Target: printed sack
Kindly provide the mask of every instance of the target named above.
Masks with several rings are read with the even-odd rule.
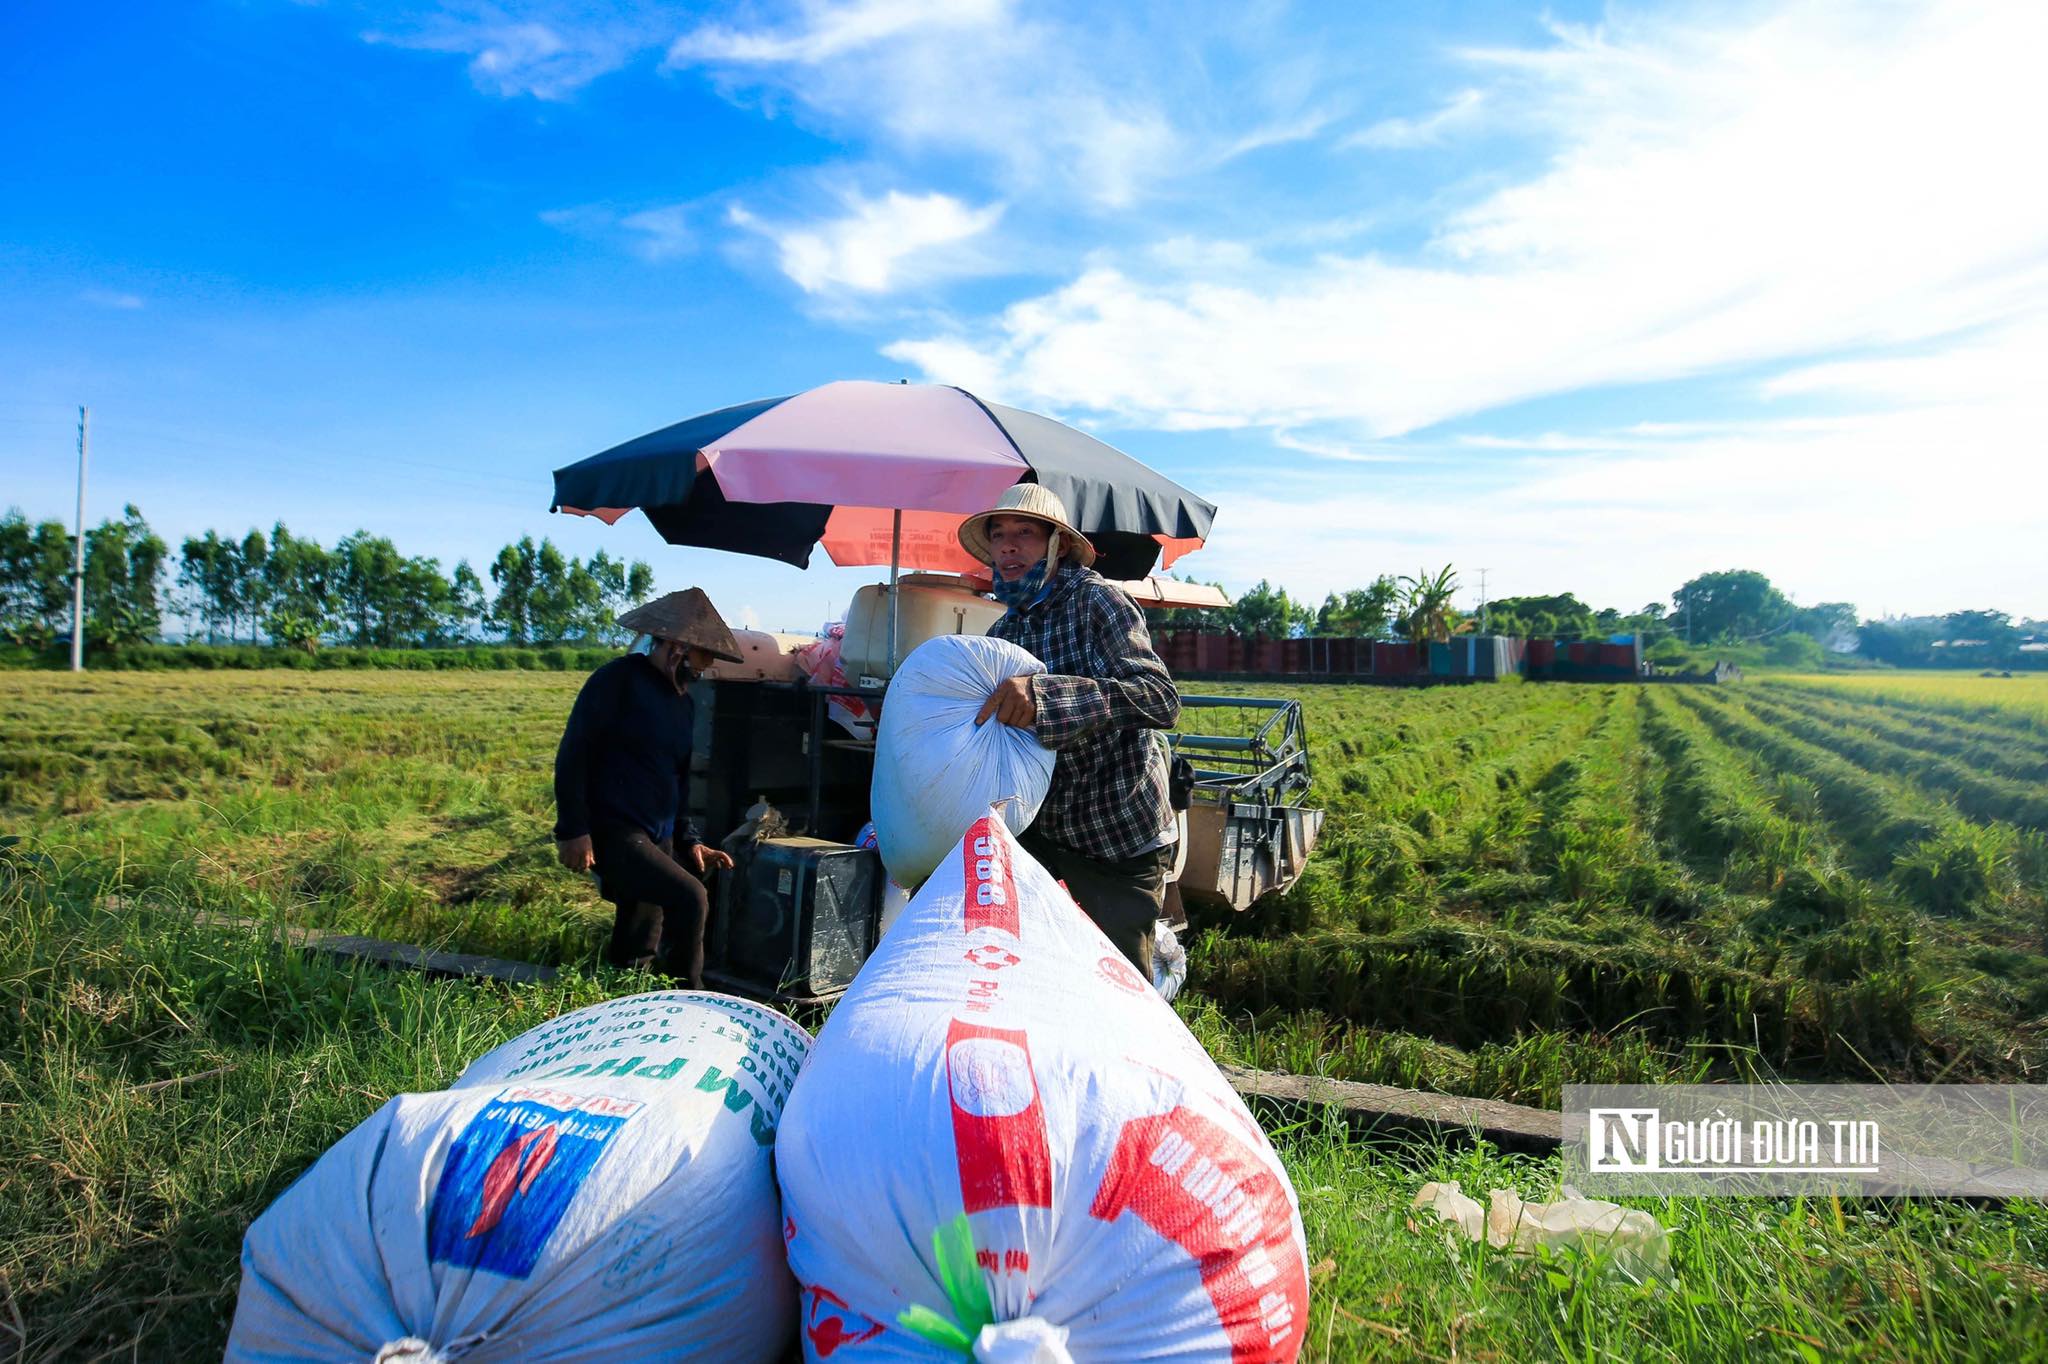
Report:
[[[554,1019],[476,1060],[447,1092],[398,1095],[334,1146],[256,1220],[243,1240],[241,1287],[226,1360],[506,1361],[777,1360],[788,1346],[798,1299],[786,1266],[770,1154],[785,1100],[810,1040],[781,1014],[729,996],[672,990],[613,1000]]]
[[[1294,1361],[1301,1347],[1308,1307],[1304,1240],[1293,1189],[1267,1138],[1182,1022],[990,811],[972,825],[884,938],[824,1027],[790,1097],[776,1148],[791,1266],[802,1289],[802,1344],[807,1360],[1091,1361]]]

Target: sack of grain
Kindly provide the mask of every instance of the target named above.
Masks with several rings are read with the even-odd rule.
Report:
[[[948,855],[966,828],[998,803],[1012,832],[1021,832],[1031,824],[1050,786],[1055,754],[1040,746],[1031,732],[990,719],[977,726],[975,718],[997,684],[1014,675],[1044,673],[1045,667],[1022,648],[994,637],[957,635],[933,638],[912,651],[892,677],[879,724],[870,804],[881,855],[892,881],[914,888]]]
[[[227,1352],[228,1361],[335,1360],[642,1360],[768,1361],[781,1357],[793,1328],[797,1294],[785,1264],[770,1155],[783,1105],[810,1039],[781,1014],[729,996],[672,990],[614,1000],[559,1017],[479,1058],[446,1092],[399,1095],[340,1141],[260,1216],[244,1237],[240,1294]]]
[[[1019,848],[1001,819],[989,811],[969,829],[886,936],[823,1029],[790,1098],[776,1149],[791,1267],[801,1284],[804,1353],[809,1360],[1140,1360],[1289,1361],[1299,1354],[1308,1313],[1305,1244],[1291,1184],[1264,1134],[1181,1021],[1042,868]]]

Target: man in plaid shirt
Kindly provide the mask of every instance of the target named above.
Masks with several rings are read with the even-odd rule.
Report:
[[[1069,525],[1061,499],[1038,484],[1020,484],[1007,491],[995,509],[965,521],[958,534],[963,547],[993,569],[993,592],[1009,609],[988,633],[1019,645],[1045,665],[1048,672],[1013,677],[998,685],[976,718],[1033,729],[1041,745],[1058,753],[1048,797],[1020,842],[1068,891],[1126,957],[1150,980],[1153,938],[1178,840],[1169,796],[1167,745],[1154,731],[1172,728],[1181,709],[1177,690],[1150,642],[1142,614],[1127,595],[1089,568],[1097,555],[1092,545]]]

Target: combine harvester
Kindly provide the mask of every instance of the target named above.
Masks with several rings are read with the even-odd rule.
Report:
[[[693,684],[697,729],[688,811],[707,841],[732,851],[737,866],[716,885],[706,955],[707,976],[729,990],[783,1003],[828,1000],[845,991],[904,895],[887,881],[877,852],[856,842],[868,820],[876,719],[898,662],[923,641],[944,634],[984,634],[1003,609],[985,594],[988,571],[957,546],[956,526],[1019,480],[1051,486],[1101,555],[1096,567],[1144,606],[1225,606],[1219,591],[1152,575],[1204,541],[1215,507],[1127,456],[1071,427],[942,386],[844,382],[696,416],[556,471],[554,509],[616,521],[638,508],[670,543],[746,553],[803,566],[818,545],[839,565],[889,565],[889,582],[859,589],[837,641],[736,630],[744,663],[719,663]],[[1322,812],[1305,808],[1310,756],[1298,701],[1191,695],[1170,745],[1193,768],[1193,788],[1165,909],[1169,924],[1183,927],[1188,909],[1241,911],[1299,877],[1320,829]],[[886,488],[901,505],[867,506]]]

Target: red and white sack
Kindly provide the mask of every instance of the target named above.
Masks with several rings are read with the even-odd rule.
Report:
[[[613,1000],[554,1019],[481,1057],[446,1092],[398,1095],[333,1147],[254,1222],[243,1240],[241,1285],[226,1360],[497,1361],[674,1359],[770,1362],[786,1351],[798,1299],[783,1257],[780,1210],[769,1159],[784,1102],[810,1039],[784,1016],[741,999],[674,990]]]
[[[807,1360],[1123,1361],[1293,1361],[1301,1348],[1308,1308],[1305,1244],[1293,1189],[1267,1138],[1186,1027],[992,813],[974,825],[882,941],[824,1027],[790,1097],[776,1150],[791,1267],[801,1285],[803,1346]]]

